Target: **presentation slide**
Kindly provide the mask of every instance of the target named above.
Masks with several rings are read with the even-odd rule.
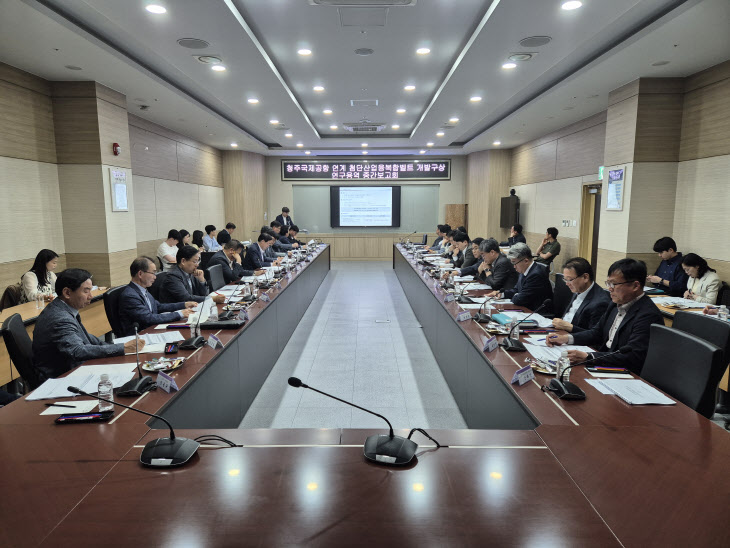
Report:
[[[393,223],[393,196],[392,187],[340,187],[339,196],[339,223],[341,227],[358,227],[375,226],[390,227]]]

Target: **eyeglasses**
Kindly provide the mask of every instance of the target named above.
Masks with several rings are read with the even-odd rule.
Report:
[[[528,259],[526,258],[522,258],[524,259],[520,259],[516,261],[509,260],[513,266],[515,266],[520,263]]]
[[[634,283],[631,281],[621,282],[615,283],[608,280],[606,280],[605,283],[607,289],[614,289],[616,286],[630,283]]]
[[[148,274],[152,274],[156,276],[157,272],[155,271],[143,271]]]
[[[571,283],[578,279],[579,277],[580,279],[583,275],[572,278],[569,278],[565,276],[563,278],[565,283]]]

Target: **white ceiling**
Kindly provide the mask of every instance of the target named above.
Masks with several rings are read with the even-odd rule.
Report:
[[[310,149],[313,155],[353,154],[367,141],[370,154],[462,154],[492,147],[495,139],[506,149],[606,109],[608,91],[639,77],[686,76],[730,58],[730,2],[726,0],[585,0],[582,8],[570,12],[559,9],[563,0],[420,0],[413,6],[374,10],[313,5],[306,0],[157,0],[168,12],[159,16],[145,11],[146,0],[0,0],[0,60],[50,80],[94,80],[126,94],[130,112],[219,148],[228,149],[233,141],[242,149],[270,155],[296,155]],[[387,125],[383,133],[362,137],[343,131],[340,124],[364,118]],[[500,68],[511,53],[528,51],[538,55],[510,71]],[[200,54],[220,56],[228,70],[216,73],[193,57]],[[539,48],[522,48],[518,40],[535,35],[552,36],[552,42]],[[177,45],[178,38],[199,38],[211,43],[205,50],[192,50]],[[350,107],[350,99],[378,99],[378,107]],[[367,16],[384,17],[385,26],[362,25]],[[460,119],[439,138],[435,135],[453,115]],[[275,118],[291,130],[292,139],[268,122]],[[375,53],[365,57],[354,54],[356,48],[371,48]],[[419,46],[431,48],[429,56],[416,55]],[[296,54],[301,47],[313,50],[308,58]],[[356,26],[342,26],[346,19],[356,19]],[[480,103],[469,103],[474,94],[484,98]],[[313,85],[324,85],[325,92],[313,92]],[[416,91],[403,91],[406,84],[416,85]],[[249,105],[250,97],[259,98],[259,105]],[[66,65],[82,67],[82,71],[67,70]],[[654,68],[656,61],[670,62]]]

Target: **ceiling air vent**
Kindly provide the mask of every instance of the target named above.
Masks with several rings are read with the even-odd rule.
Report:
[[[417,0],[309,0],[310,5],[342,7],[395,7],[412,6],[416,5]]]
[[[375,99],[351,99],[349,104],[353,107],[375,107],[379,106],[379,100]]]
[[[376,133],[381,131],[386,128],[386,123],[372,122],[366,119],[363,119],[358,122],[346,122],[341,125],[347,131],[355,133]]]

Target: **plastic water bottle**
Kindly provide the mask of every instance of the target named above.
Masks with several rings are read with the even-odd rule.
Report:
[[[725,305],[721,305],[718,311],[718,318],[722,320],[727,321],[728,319],[728,310],[726,306]]]
[[[114,400],[113,393],[113,387],[108,374],[102,374],[100,377],[100,381],[98,385],[98,397],[113,401]],[[98,407],[100,412],[113,410],[114,406],[111,402],[99,401]]]
[[[210,306],[208,319],[211,321],[217,321],[218,319],[218,311],[217,306],[215,303],[211,303],[211,306]]]
[[[570,369],[566,369],[570,367],[570,361],[567,350],[562,350],[559,358],[557,364],[557,369],[556,378],[559,380],[563,380],[568,381],[570,376]]]
[[[520,333],[519,321],[515,319],[513,319],[510,323],[510,338],[517,339],[519,339]]]

